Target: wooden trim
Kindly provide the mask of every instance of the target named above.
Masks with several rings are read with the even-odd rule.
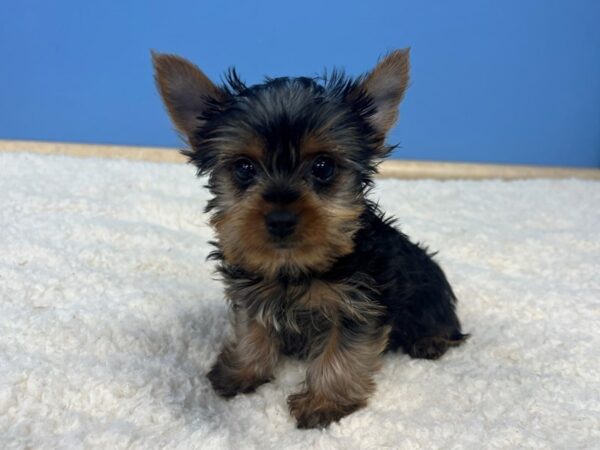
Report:
[[[387,160],[380,165],[380,177],[385,178],[420,179],[488,179],[492,178],[503,179],[553,178],[579,178],[600,180],[600,169],[588,169],[557,167],[466,163],[416,161],[406,160]],[[173,148],[155,147],[140,147],[35,141],[0,140],[0,152],[27,152],[45,154],[55,154],[79,157],[91,157],[116,158],[148,161],[162,163],[186,163],[186,158]]]
[[[385,178],[394,178],[417,179],[421,178],[436,179],[507,179],[556,178],[576,178],[600,180],[600,169],[569,168],[563,167],[489,164],[442,162],[408,161],[389,160],[381,164],[380,177]]]
[[[78,157],[92,157],[111,158],[150,161],[153,162],[176,163],[186,163],[186,158],[173,148],[157,147],[141,147],[108,145],[53,142],[8,140],[0,140],[0,152],[24,152],[73,156]]]

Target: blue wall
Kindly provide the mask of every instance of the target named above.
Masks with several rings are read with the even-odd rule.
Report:
[[[418,159],[527,163],[600,167],[600,0],[410,1],[209,1],[56,1],[0,0],[0,138],[53,140],[163,146],[179,145],[156,94],[151,74],[149,49],[179,53],[193,60],[216,80],[229,65],[236,65],[247,82],[257,82],[265,75],[314,75],[326,67],[343,66],[353,75],[369,69],[384,51],[399,47],[412,46],[413,82],[401,110],[401,121],[389,140],[402,144],[395,157]]]

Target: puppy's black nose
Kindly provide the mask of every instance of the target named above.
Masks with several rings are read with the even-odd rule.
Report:
[[[292,234],[298,222],[298,216],[293,212],[286,210],[274,210],[265,217],[266,227],[270,234],[277,237],[285,237]]]

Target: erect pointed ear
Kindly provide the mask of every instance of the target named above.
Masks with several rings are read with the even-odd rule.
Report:
[[[203,124],[203,116],[207,109],[216,102],[223,101],[226,96],[225,92],[218,88],[198,67],[179,56],[152,52],[152,56],[157,86],[171,118],[177,129],[189,137],[193,135],[194,131]]]
[[[360,86],[363,92],[367,94],[371,100],[374,110],[368,119],[375,130],[385,135],[394,124],[398,117],[398,107],[403,97],[409,82],[409,48],[393,51],[384,57],[369,74],[366,75]]]

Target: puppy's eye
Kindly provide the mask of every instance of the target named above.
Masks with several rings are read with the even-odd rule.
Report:
[[[250,160],[246,158],[238,159],[234,164],[233,171],[236,179],[243,185],[249,185],[253,180],[256,176],[257,172],[254,163]]]
[[[330,158],[326,156],[318,156],[314,161],[312,167],[312,173],[314,177],[320,181],[325,182],[330,180],[333,176],[335,172],[335,162]]]

